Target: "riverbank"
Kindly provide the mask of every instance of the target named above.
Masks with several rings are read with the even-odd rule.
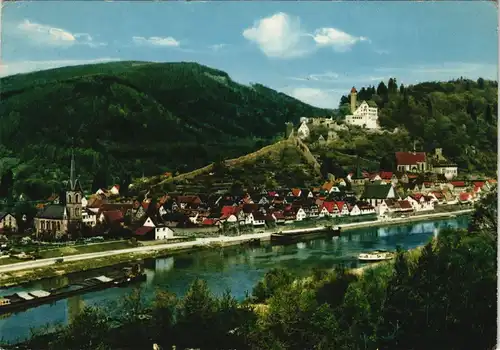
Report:
[[[279,232],[275,229],[259,233],[246,234],[233,237],[222,236],[211,238],[199,238],[194,241],[153,245],[117,250],[67,256],[63,263],[57,263],[55,258],[44,259],[0,266],[0,285],[5,288],[37,280],[107,267],[128,262],[144,259],[162,257],[174,254],[184,253],[202,249],[207,249],[244,244],[252,239],[269,240],[272,233]],[[473,211],[472,209],[450,212],[422,214],[409,217],[345,224],[339,225],[343,232],[366,227],[376,227],[410,223],[467,214]],[[327,227],[318,227],[289,230],[281,230],[282,233],[303,232],[306,240],[309,233],[324,231]]]

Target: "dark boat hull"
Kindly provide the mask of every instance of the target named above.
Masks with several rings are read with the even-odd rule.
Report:
[[[275,233],[271,234],[271,242],[280,243],[292,243],[299,242],[302,240],[312,239],[322,237],[338,237],[341,235],[341,231],[340,227],[338,228],[328,228],[324,230],[320,231],[310,232],[304,232],[280,233]]]
[[[259,247],[261,244],[261,240],[257,238],[255,238],[250,240],[245,244],[251,247]]]
[[[73,296],[90,292],[116,287],[124,287],[132,283],[146,280],[146,274],[142,274],[134,277],[130,277],[130,280],[126,277],[111,281],[98,283],[94,285],[90,285],[79,289],[66,291],[58,293],[56,291],[52,294],[46,297],[35,298],[31,300],[27,300],[15,302],[14,303],[0,306],[0,315],[11,312],[23,311],[31,308],[50,303]],[[8,296],[4,297],[8,299]]]

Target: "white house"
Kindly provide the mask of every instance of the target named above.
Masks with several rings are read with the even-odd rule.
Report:
[[[88,204],[88,201],[85,196],[82,196],[81,203],[82,208],[86,208]]]
[[[10,229],[11,231],[16,232],[18,228],[17,221],[15,217],[11,214],[6,212],[0,212],[0,230],[6,229]]]
[[[265,215],[259,212],[260,213],[255,213],[255,215],[251,214],[253,219],[252,224],[254,226],[261,226],[265,225]]]
[[[173,238],[174,236],[174,232],[170,228],[163,224],[161,224],[157,222],[156,223],[150,218],[152,217],[148,217],[144,223],[143,226],[145,227],[149,227],[154,228],[155,234],[155,240],[159,240]]]
[[[90,227],[92,227],[96,226],[97,222],[97,213],[91,210],[87,209],[83,209],[81,213],[82,219],[83,224],[86,225]]]
[[[306,122],[302,122],[302,123],[298,129],[297,133],[299,138],[303,140],[309,137],[310,133],[310,130],[307,125]]]
[[[361,211],[359,207],[356,205],[354,205],[350,210],[350,211],[349,215],[352,216],[356,216],[361,215]]]
[[[303,208],[299,208],[296,213],[296,221],[301,221],[305,219],[306,217],[307,219],[307,215]]]
[[[384,200],[389,199],[396,199],[396,194],[394,188],[391,184],[366,184],[364,190],[362,198],[374,207],[375,207]]]
[[[97,190],[95,194],[97,195],[101,195],[108,196],[110,195],[110,192],[106,189],[101,188]]]
[[[119,195],[120,191],[120,185],[115,185],[110,189],[110,193],[113,195]]]
[[[254,221],[254,217],[253,213],[244,213],[244,224],[247,225],[253,225]]]
[[[233,214],[229,215],[225,221],[225,222],[232,223],[233,223],[233,224],[238,222],[238,217],[237,219],[236,215]]]
[[[357,90],[353,87],[351,90],[351,111],[352,115],[347,115],[345,120],[346,124],[359,126],[364,128],[371,129],[379,129],[378,118],[378,113],[377,108],[370,107],[364,100],[356,109]]]
[[[360,214],[363,215],[373,214],[376,213],[375,208],[375,207],[367,203],[365,204],[363,204],[357,205],[360,211]]]
[[[336,202],[336,205],[339,211],[339,215],[342,216],[347,216],[349,215],[349,211],[347,203],[343,202]]]

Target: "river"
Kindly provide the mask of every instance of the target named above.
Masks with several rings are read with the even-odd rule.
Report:
[[[315,268],[332,268],[340,263],[353,268],[360,266],[356,256],[363,251],[377,249],[395,249],[398,245],[405,249],[415,248],[424,244],[444,227],[467,228],[469,216],[462,216],[456,218],[414,223],[406,225],[366,228],[344,232],[342,237],[333,239],[321,238],[283,246],[267,244],[257,248],[242,247],[240,246],[188,253],[171,257],[152,259],[144,263],[148,279],[142,283],[146,297],[152,297],[155,288],[163,288],[182,296],[195,278],[205,279],[213,292],[219,294],[229,289],[236,298],[243,299],[268,270],[275,267],[288,269],[299,275],[305,275]],[[0,339],[12,341],[29,337],[31,328],[38,328],[50,323],[65,323],[81,311],[84,304],[105,304],[119,299],[130,291],[132,287],[109,289],[73,297],[37,307],[26,311],[6,316],[0,319]],[[19,287],[0,290],[0,295],[7,295],[18,291],[40,289],[47,289],[60,286],[75,280],[97,275],[95,271],[74,275],[47,279]]]

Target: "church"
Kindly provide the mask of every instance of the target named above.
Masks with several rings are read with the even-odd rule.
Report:
[[[37,236],[43,233],[50,232],[55,238],[59,238],[67,233],[73,228],[77,229],[81,225],[82,219],[82,202],[83,192],[81,188],[80,183],[75,174],[75,166],[74,155],[72,152],[71,161],[70,179],[64,196],[61,196],[61,201],[57,204],[52,204],[45,206],[43,210],[37,214],[34,220],[35,228],[35,232]]]
[[[351,125],[356,125],[368,129],[379,129],[378,116],[378,112],[377,108],[370,107],[366,101],[362,101],[362,103],[357,107],[357,91],[354,86],[351,90],[350,103],[351,101],[351,111],[352,115],[347,115],[345,120],[346,124]]]

